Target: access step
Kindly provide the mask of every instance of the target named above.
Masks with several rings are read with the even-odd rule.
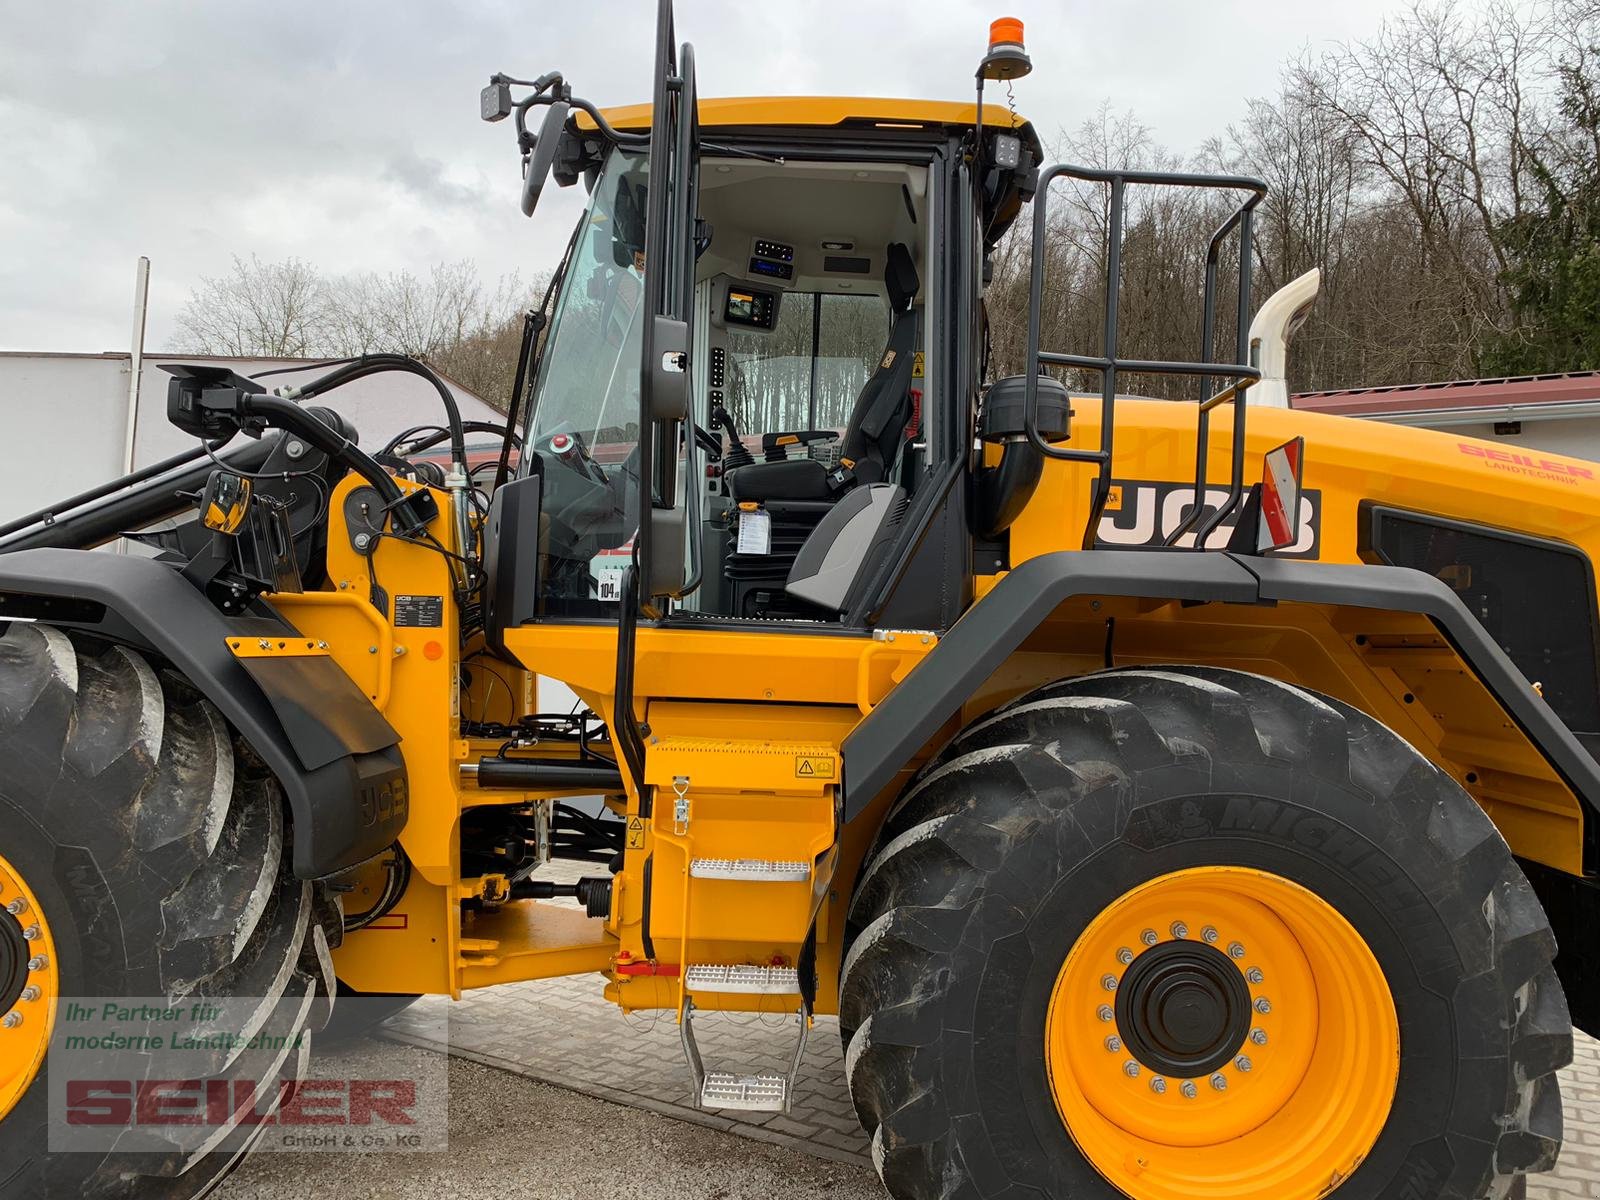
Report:
[[[691,991],[711,993],[725,993],[799,996],[800,992],[799,974],[795,968],[738,964],[698,964],[689,966],[685,974],[685,986]]]
[[[711,1072],[706,1075],[701,1092],[700,1103],[702,1108],[709,1109],[772,1112],[786,1112],[788,1082],[783,1076],[772,1074],[740,1076],[724,1072]]]
[[[693,997],[685,997],[680,1020],[680,1036],[684,1053],[692,1075],[701,1107],[707,1109],[777,1112],[788,1112],[792,1102],[794,1082],[798,1077],[811,1021],[810,1005],[802,998],[798,1001],[796,1011],[798,1034],[787,1076],[774,1073],[744,1074],[706,1070],[694,1035],[693,1024],[696,1010]]]
[[[701,879],[726,880],[755,883],[764,882],[781,883],[808,882],[811,876],[811,865],[805,861],[704,858],[691,860],[690,877]]]

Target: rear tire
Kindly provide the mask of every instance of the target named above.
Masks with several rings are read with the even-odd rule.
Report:
[[[1562,1134],[1556,1070],[1571,1060],[1570,1019],[1552,965],[1556,945],[1541,907],[1491,821],[1461,789],[1390,730],[1347,705],[1244,672],[1182,666],[1108,672],[1053,684],[1024,696],[965,730],[923,771],[888,817],[852,897],[840,1005],[849,1087],[883,1183],[898,1200],[1241,1196],[1228,1175],[1251,1166],[1219,1145],[1214,1177],[1167,1190],[1160,1155],[1095,1166],[1086,1124],[1069,1129],[1063,1079],[1049,1059],[1054,1000],[1081,937],[1128,895],[1184,873],[1264,873],[1310,895],[1349,924],[1381,971],[1397,1022],[1398,1080],[1369,1148],[1355,1147],[1341,1183],[1305,1192],[1350,1200],[1392,1196],[1498,1200],[1521,1194],[1523,1175],[1553,1166]],[[1174,1141],[1196,1133],[1172,1077]],[[1131,1050],[1113,1038],[1104,1057],[1114,1076]],[[1198,1078],[1198,1106],[1220,1101]],[[1337,1005],[1324,998],[1311,1008],[1331,1020]],[[1147,1064],[1132,1086],[1146,1104]]]
[[[260,1112],[274,1108],[283,1095],[278,1083],[303,1069],[310,1040],[294,1036],[326,1021],[333,982],[330,951],[340,936],[338,907],[320,886],[293,878],[285,851],[288,836],[280,787],[234,737],[217,710],[183,681],[122,646],[72,639],[50,626],[13,623],[0,636],[0,852],[31,888],[53,940],[60,997],[162,997],[171,1003],[248,997],[254,1032],[289,1040],[289,1050],[244,1049],[227,1062],[225,1050],[193,1061],[227,1076],[262,1081]],[[48,1152],[47,1060],[31,1084],[0,1122],[0,1198],[186,1200],[208,1193],[247,1151],[254,1138],[237,1129],[204,1152],[138,1153]]]

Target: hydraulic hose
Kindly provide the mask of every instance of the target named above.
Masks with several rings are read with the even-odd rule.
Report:
[[[458,550],[467,565],[467,585],[470,589],[477,581],[477,543],[471,524],[468,496],[470,481],[466,459],[463,422],[456,399],[443,379],[424,363],[408,356],[396,354],[373,354],[363,356],[301,387],[288,389],[283,394],[290,399],[301,399],[315,396],[356,379],[386,371],[401,371],[415,374],[429,381],[437,392],[445,409],[451,444],[451,468],[446,477],[446,486],[450,493]]]

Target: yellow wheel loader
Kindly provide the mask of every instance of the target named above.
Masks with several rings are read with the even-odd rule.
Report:
[[[844,98],[699,100],[693,59],[662,0],[651,105],[600,111],[560,76],[491,78],[481,115],[516,126],[528,214],[551,179],[590,196],[545,304],[532,316],[498,452],[475,459],[449,389],[424,363],[381,354],[333,364],[309,383],[246,379],[218,366],[173,366],[168,415],[199,447],[9,524],[0,531],[0,1186],[4,1196],[193,1197],[208,1192],[266,1128],[226,1105],[202,1142],[58,1148],[60,1026],[84,997],[236,1001],[239,1027],[293,1036],[213,1064],[264,1113],[293,1093],[313,1031],[366,995],[391,1012],[410,998],[569,975],[585,979],[623,1010],[676,1020],[697,1099],[708,1109],[783,1111],[795,1077],[703,1056],[694,1029],[710,1013],[766,1014],[779,1059],[796,1062],[817,1015],[838,1014],[850,1092],[887,1193],[902,1200],[1032,1197],[1269,1200],[1511,1197],[1556,1160],[1572,1024],[1600,1031],[1600,987],[1586,962],[1600,904],[1600,654],[1593,556],[1600,548],[1600,491],[1589,463],[1251,403],[1264,352],[1249,336],[1255,179],[1046,166],[1034,128],[982,90],[1029,72],[1020,22],[997,22],[972,104]],[[1227,203],[1193,288],[1204,298],[1203,354],[1153,362],[1119,353],[1120,253],[1128,194],[1199,188]],[[1104,296],[1101,346],[1041,346],[1049,197],[1066,185],[1101,189],[1107,215]],[[439,390],[441,424],[368,449],[319,396],[382,370],[408,370]],[[992,379],[984,305],[992,250],[1014,225],[1034,243],[1024,372]],[[1153,374],[1189,378],[1196,402],[1139,400],[1122,385]],[[578,883],[549,877],[561,858],[592,864]]]

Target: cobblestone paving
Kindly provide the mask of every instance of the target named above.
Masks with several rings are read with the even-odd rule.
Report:
[[[427,1014],[447,1010],[451,1054],[590,1095],[842,1162],[861,1163],[870,1159],[845,1088],[837,1020],[819,1017],[808,1041],[792,1113],[704,1113],[693,1107],[692,1084],[682,1054],[677,1027],[670,1015],[625,1017],[602,996],[603,979],[597,976],[502,986],[470,994],[460,1003],[430,997],[389,1023],[387,1033],[431,1045],[438,1026]],[[1531,1181],[1527,1200],[1600,1200],[1600,1042],[1579,1034],[1574,1064],[1562,1076],[1567,1141],[1555,1173]],[[708,1069],[786,1071],[797,1031],[794,1017],[711,1013],[696,1018],[696,1036]]]

